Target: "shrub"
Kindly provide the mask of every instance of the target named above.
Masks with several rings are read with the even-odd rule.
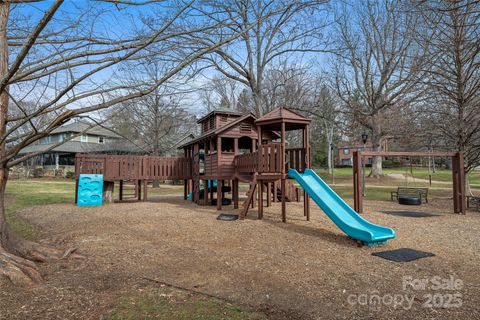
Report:
[[[72,171],[67,171],[65,175],[65,178],[70,179],[74,179],[75,177],[75,173]]]

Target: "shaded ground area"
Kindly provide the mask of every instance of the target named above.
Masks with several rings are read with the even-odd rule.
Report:
[[[136,307],[153,293],[154,297],[165,293],[165,283],[184,288],[186,293],[199,292],[242,307],[241,319],[267,317],[273,319],[355,318],[360,319],[403,319],[426,318],[446,319],[479,318],[480,282],[478,278],[480,215],[474,212],[464,216],[451,214],[451,201],[437,200],[416,209],[439,214],[436,218],[420,219],[388,215],[379,211],[400,211],[406,208],[393,203],[370,201],[365,202],[365,219],[394,228],[399,237],[382,247],[357,247],[353,241],[341,233],[312,202],[312,222],[304,221],[301,203],[287,203],[288,224],[280,223],[280,208],[278,204],[265,209],[263,221],[254,220],[256,210],[250,210],[249,219],[242,221],[217,221],[218,212],[211,207],[200,207],[184,201],[179,196],[157,196],[153,202],[114,204],[99,208],[78,208],[69,203],[23,209],[20,215],[40,227],[42,241],[58,246],[77,246],[89,258],[79,262],[64,261],[40,266],[46,281],[45,286],[30,290],[18,290],[5,281],[0,279],[0,318],[51,319],[75,319],[126,318],[131,309],[124,307],[132,298]],[[437,256],[408,263],[396,263],[372,256],[372,252],[405,247],[431,252]],[[409,286],[403,288],[403,279],[429,279],[461,279],[462,288],[434,290],[431,285],[424,290]],[[432,303],[428,300],[436,294],[446,300],[452,294],[460,294],[461,306]],[[395,305],[387,300],[377,303],[371,297],[402,296],[413,300],[412,305]],[[233,213],[234,209],[227,207],[224,212]],[[369,303],[362,303],[364,295]],[[225,319],[236,317],[225,315]]]

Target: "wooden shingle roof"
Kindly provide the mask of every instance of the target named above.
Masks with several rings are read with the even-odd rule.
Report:
[[[284,123],[291,124],[286,126],[293,129],[297,127],[297,126],[301,126],[309,124],[311,120],[288,108],[282,106],[273,110],[256,120],[255,124],[262,126],[267,125],[272,125]]]

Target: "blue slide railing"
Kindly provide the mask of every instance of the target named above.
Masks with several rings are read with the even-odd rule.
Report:
[[[336,225],[340,229],[351,238],[362,241],[362,243],[369,246],[377,244],[385,244],[387,240],[395,238],[396,234],[394,230],[390,228],[374,224],[366,220],[356,212],[337,194],[311,169],[306,169],[304,173],[300,174],[296,169],[289,169],[289,177],[295,179],[316,203]]]

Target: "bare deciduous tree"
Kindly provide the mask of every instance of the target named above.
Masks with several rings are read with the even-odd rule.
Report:
[[[437,140],[441,140],[445,146],[465,153],[466,173],[480,165],[480,21],[480,2],[471,0],[459,1],[429,1],[418,7],[419,11],[423,15],[426,28],[427,40],[430,47],[429,66],[429,75],[426,79],[426,84],[429,89],[428,103],[424,107],[424,111],[428,116],[428,120]]]
[[[224,23],[209,16],[219,18],[219,14],[213,7],[198,11],[188,2],[164,6],[162,1],[135,2],[140,6],[162,6],[161,15],[156,15],[146,23],[141,23],[144,10],[128,11],[129,1],[115,1],[121,10],[107,1],[93,1],[78,7],[72,2],[66,11],[62,11],[64,0],[58,0],[45,4],[48,8],[43,12],[36,6],[30,6],[31,0],[0,1],[0,273],[18,284],[30,285],[42,281],[35,263],[69,257],[80,257],[71,249],[60,251],[19,237],[8,226],[5,215],[5,192],[9,168],[26,160],[36,154],[17,157],[20,150],[44,137],[73,117],[110,107],[151,93],[206,53],[230,42],[254,26],[254,22],[239,32],[233,32],[206,44],[195,39],[200,39],[210,29],[224,28]],[[154,56],[163,58],[167,66],[155,81],[144,81],[126,86],[114,81],[124,62],[140,60]],[[113,25],[124,12],[130,16],[137,15],[140,32],[129,32],[130,28],[124,28],[122,32],[115,33],[103,24],[109,21]],[[26,99],[34,102],[34,108],[25,109],[21,102]],[[114,15],[106,19],[99,19],[105,14]],[[196,22],[200,14],[204,18],[201,23]],[[13,102],[16,108],[11,108]]]
[[[244,0],[240,1],[223,1],[216,4],[219,11],[229,13],[228,26],[218,31],[217,35],[245,29],[249,25],[254,21],[258,21],[255,27],[245,33],[231,46],[219,48],[203,58],[208,62],[208,64],[229,78],[241,83],[250,89],[254,103],[254,113],[260,116],[267,111],[266,106],[262,92],[266,69],[271,64],[292,56],[300,57],[304,53],[326,51],[326,42],[322,32],[326,23],[321,11],[325,9],[325,0],[280,1],[263,1]],[[205,42],[215,41],[215,37],[206,37]]]
[[[402,3],[391,0],[376,0],[370,1],[352,2],[342,10],[341,17],[338,21],[338,32],[340,36],[340,46],[335,65],[336,88],[338,95],[343,101],[350,118],[359,123],[370,132],[371,142],[375,151],[380,151],[384,137],[391,134],[389,130],[396,127],[388,125],[392,110],[405,108],[421,96],[422,92],[418,84],[424,71],[424,61],[427,57],[425,53],[426,48],[416,44],[414,31],[417,26],[417,15],[408,12],[401,7]],[[382,157],[375,157],[372,166],[372,176],[377,177],[382,174]]]
[[[199,92],[199,95],[207,112],[219,109],[228,109],[235,110],[237,105],[238,97],[241,91],[241,85],[236,81],[229,78],[225,76],[215,76],[202,87]]]

